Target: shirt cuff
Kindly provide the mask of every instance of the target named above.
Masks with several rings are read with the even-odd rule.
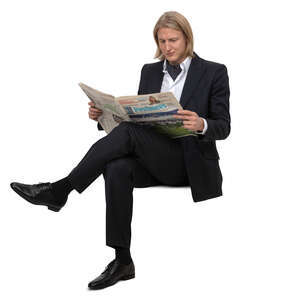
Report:
[[[204,123],[204,127],[203,131],[196,131],[197,134],[204,135],[206,132],[208,128],[208,125],[206,119],[202,118],[202,119]]]

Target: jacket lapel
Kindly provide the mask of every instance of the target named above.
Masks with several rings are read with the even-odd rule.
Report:
[[[195,56],[192,60],[190,65],[186,79],[181,96],[180,101],[181,106],[184,108],[187,104],[191,97],[195,89],[198,85],[198,83],[205,72],[205,69],[202,62],[202,59],[194,52]]]
[[[164,74],[163,71],[163,61],[161,61],[154,67],[156,67],[153,74],[155,76],[151,76],[151,84],[150,82],[151,89],[150,93],[159,93],[161,89]]]

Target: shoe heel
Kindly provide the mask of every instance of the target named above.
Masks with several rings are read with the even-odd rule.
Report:
[[[122,280],[127,280],[135,278],[135,274],[130,274],[132,275],[127,275],[123,277],[122,276]]]
[[[53,211],[57,212],[61,209],[53,206],[48,206],[48,209]]]

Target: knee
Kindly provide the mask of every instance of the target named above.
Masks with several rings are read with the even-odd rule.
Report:
[[[104,173],[105,180],[117,177],[119,178],[125,176],[130,176],[132,172],[133,165],[130,158],[119,158],[114,160],[113,160],[106,164],[106,165]]]
[[[134,126],[134,123],[132,122],[127,121],[123,121],[114,129],[121,130],[127,130],[133,126]]]
[[[114,130],[118,130],[119,132],[119,130],[124,131],[124,130],[128,132],[129,133],[130,133],[137,130],[142,127],[140,125],[133,122],[126,121],[122,121]]]

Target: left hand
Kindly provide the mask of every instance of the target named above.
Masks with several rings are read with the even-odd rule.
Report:
[[[89,103],[88,101],[89,109],[88,114],[90,119],[97,121],[99,117],[100,117],[103,112],[103,111],[95,107],[95,105],[91,100]]]
[[[185,110],[179,109],[177,113],[177,114],[174,115],[175,118],[183,120],[183,127],[189,130],[194,131],[203,131],[204,127],[204,123],[203,119],[199,117],[197,113],[189,110]]]

